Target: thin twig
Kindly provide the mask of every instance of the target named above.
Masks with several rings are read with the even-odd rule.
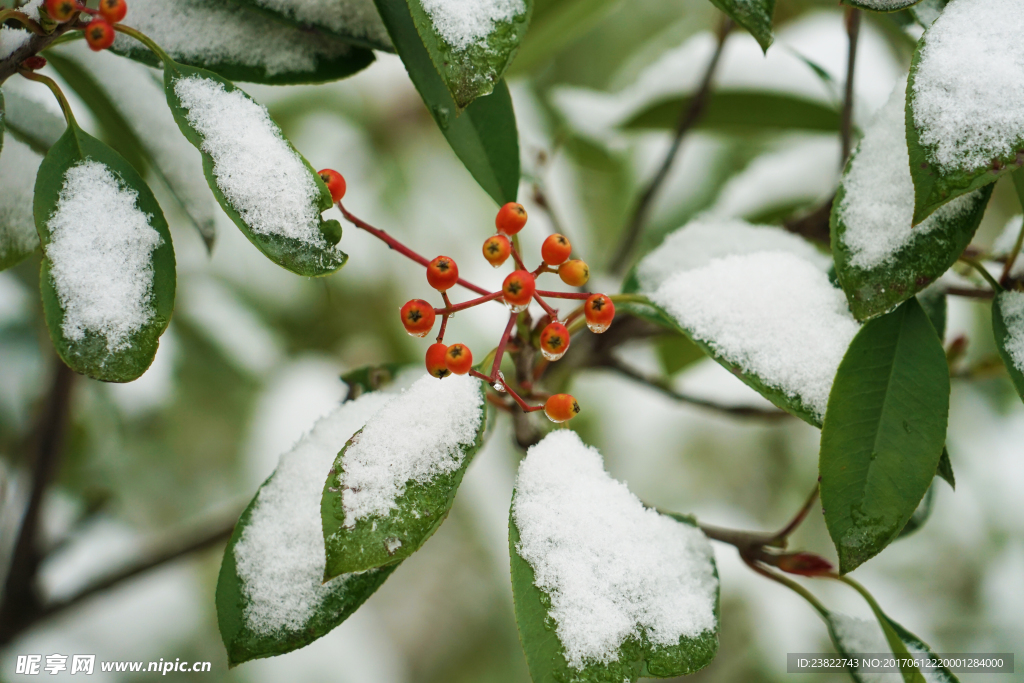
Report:
[[[5,59],[0,62],[0,84],[16,73],[20,65],[28,58],[41,52],[51,45],[57,38],[72,30],[83,28],[77,21],[57,25],[52,33],[45,35],[34,35],[24,44],[13,52]]]
[[[653,201],[668,175],[686,134],[700,119],[703,114],[710,96],[712,81],[721,57],[728,36],[733,26],[732,19],[723,18],[718,31],[716,48],[708,63],[700,85],[689,106],[682,111],[676,125],[672,142],[659,168],[641,195],[622,237],[609,268],[613,274],[620,273],[628,263],[638,241]]]
[[[816,481],[814,487],[803,506],[788,524],[775,534],[774,539],[777,541],[783,541],[789,537],[792,533],[805,519],[819,495],[819,483]]]
[[[861,19],[861,12],[854,8],[847,8],[845,17],[845,21],[848,38],[848,56],[843,108],[841,122],[841,131],[842,151],[841,168],[844,166],[852,150],[852,123],[854,99],[854,80],[857,49]]]

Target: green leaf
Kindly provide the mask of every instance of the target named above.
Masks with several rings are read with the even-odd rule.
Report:
[[[879,610],[875,615],[884,621],[885,630],[881,627],[882,622],[855,619],[839,613],[830,612],[825,615],[830,637],[837,650],[841,655],[852,658],[870,654],[880,654],[895,651],[891,644],[891,638],[898,641],[901,656],[922,655],[935,656],[930,647]],[[927,680],[931,683],[959,683],[958,679],[945,667],[940,667],[929,673]],[[856,670],[850,670],[850,676],[858,683],[872,683],[889,674],[869,673],[862,673]],[[920,670],[916,668],[908,671],[911,680],[925,682]]]
[[[934,482],[928,489],[925,495],[904,527],[897,536],[897,540],[907,537],[915,533],[923,527],[931,515],[934,505]]]
[[[446,406],[434,389],[439,381],[427,375],[367,423],[341,450],[325,481],[321,505],[321,515],[327,560],[324,579],[328,580],[336,576],[395,564],[417,551],[440,526],[449,512],[466,469],[483,442],[486,419],[485,385],[479,381],[453,376],[439,382],[477,382],[479,391],[478,423],[474,438],[457,444],[451,452],[445,451],[442,458],[458,462],[457,467],[448,471],[431,468],[430,474],[403,482],[391,508],[386,514],[374,513],[349,518],[346,513],[345,457],[356,443],[365,443],[365,430],[376,429],[379,435],[399,409],[409,416],[410,428],[400,434],[402,447],[433,455],[451,446],[439,440],[447,437],[448,426],[439,421],[465,413],[460,406]],[[385,460],[394,456],[382,445],[380,452],[362,455]],[[445,411],[427,421],[424,415],[433,415],[432,411]]]
[[[492,94],[478,99],[461,112],[434,66],[414,23],[405,0],[375,0],[384,22],[413,82],[432,116],[456,154],[482,188],[500,205],[516,200],[520,176],[520,162],[518,136],[511,97],[503,80],[497,83]]]
[[[944,447],[938,465],[936,475],[946,481],[955,491],[955,478],[950,457],[948,452],[948,448]]]
[[[343,266],[348,256],[336,249],[325,239],[319,244],[275,233],[260,232],[245,222],[239,209],[235,207],[219,186],[213,157],[205,150],[205,137],[188,121],[188,114],[175,91],[175,84],[182,78],[201,78],[222,85],[226,93],[238,92],[251,101],[249,96],[230,82],[212,72],[169,61],[164,67],[164,85],[168,103],[180,130],[191,143],[202,152],[204,173],[215,197],[225,212],[256,247],[274,262],[290,271],[303,276],[321,276],[334,272]],[[299,159],[319,191],[313,206],[320,213],[333,205],[330,194],[322,180],[310,165],[281,134],[276,124],[270,121],[270,125]],[[320,232],[325,236],[329,231],[320,217]],[[268,193],[267,201],[273,201]]]
[[[287,24],[263,13],[222,0],[138,0],[130,4],[125,22],[150,37],[179,63],[210,70],[228,79],[277,85],[319,83],[341,79],[361,71],[374,61],[373,52],[336,36]],[[152,51],[131,37],[121,35],[114,43],[112,51],[153,67],[160,67],[160,60]]]
[[[516,57],[509,70],[510,75],[525,74],[542,67],[556,54],[598,24],[616,4],[618,0],[535,0],[529,30],[523,39]]]
[[[670,334],[660,337],[656,343],[656,350],[663,369],[666,375],[671,376],[676,374],[697,361],[705,357],[704,352],[694,343],[685,336],[678,334]]]
[[[628,638],[619,649],[616,659],[606,664],[594,663],[579,671],[570,667],[565,655],[565,649],[559,639],[548,611],[551,605],[551,598],[536,586],[534,569],[516,551],[521,537],[510,511],[509,528],[509,542],[512,584],[517,625],[533,683],[561,683],[565,681],[586,681],[596,683],[634,682],[641,677],[665,678],[691,674],[705,667],[714,659],[718,649],[718,632],[706,631],[696,638],[682,637],[678,645],[659,647],[649,642],[646,636]],[[716,594],[714,611],[716,622],[719,618],[719,598]],[[717,578],[717,569],[712,558],[713,570]]]
[[[777,92],[737,91],[714,91],[708,99],[705,111],[696,125],[696,129],[735,134],[745,134],[769,131],[799,130],[833,132],[840,129],[840,114],[833,107],[804,97]],[[680,112],[689,107],[693,96],[683,96],[668,99],[653,104],[636,114],[623,125],[629,129],[674,129],[678,122]]]
[[[370,8],[370,4],[361,0],[337,0],[327,3],[311,3],[300,0],[228,0],[234,4],[244,6],[279,21],[297,28],[304,32],[336,37],[352,44],[376,50],[394,52],[394,48],[379,14]]]
[[[941,341],[945,339],[947,324],[947,316],[948,308],[947,295],[938,287],[929,287],[917,295],[918,300]]]
[[[919,24],[926,29],[930,27],[942,12],[949,0],[922,0],[908,9]]]
[[[390,383],[404,366],[400,363],[385,363],[387,364],[364,366],[341,375],[341,379],[348,387],[348,395],[346,400],[351,400],[357,398],[365,393],[378,390]]]
[[[994,298],[992,308],[992,325],[997,348],[1017,393],[1024,399],[1024,293],[1013,291],[1002,291]]]
[[[137,171],[122,157],[109,147],[86,133],[72,123],[61,138],[55,143],[39,167],[35,185],[34,212],[36,226],[44,252],[40,281],[44,313],[52,342],[63,361],[74,371],[103,381],[128,382],[140,377],[149,366],[155,356],[160,336],[166,328],[173,310],[175,291],[175,261],[171,237],[161,209],[151,191]],[[162,242],[151,252],[151,264],[154,273],[150,300],[152,313],[146,323],[128,335],[126,345],[113,349],[109,348],[107,336],[92,329],[84,329],[75,339],[64,332],[65,313],[50,273],[51,263],[46,254],[51,241],[49,222],[57,207],[67,170],[86,161],[102,163],[115,176],[122,187],[136,193],[136,207],[149,216],[149,226],[159,233]]]
[[[842,0],[842,4],[874,12],[891,13],[898,12],[908,8],[922,1],[920,0],[897,0],[897,3],[890,0]]]
[[[5,100],[5,110],[4,121],[7,133],[26,144],[39,154],[45,155],[53,144],[61,137],[65,129],[65,123],[62,117],[38,103],[8,88],[2,90]]]
[[[917,300],[912,298],[892,312],[865,324],[855,337],[841,363],[830,394],[822,432],[819,468],[822,500],[826,523],[839,555],[841,573],[847,573],[875,555],[896,538],[917,507],[937,470],[945,439],[949,405],[950,380],[944,352],[933,327]]]
[[[712,4],[732,18],[735,22],[750,32],[766,53],[773,41],[772,21],[775,5],[775,0],[711,0]]]

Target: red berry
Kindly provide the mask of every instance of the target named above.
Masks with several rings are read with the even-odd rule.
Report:
[[[511,251],[511,244],[509,240],[505,235],[497,234],[484,241],[483,248],[483,254],[485,259],[495,268],[499,267],[509,258]]]
[[[514,202],[510,202],[501,207],[496,217],[496,225],[498,232],[510,235],[514,235],[520,231],[525,225],[527,221],[527,213],[524,207],[520,204]]]
[[[125,0],[100,0],[99,12],[102,17],[112,24],[117,23],[124,19],[128,9]]]
[[[41,56],[35,55],[27,58],[22,62],[20,66],[25,69],[32,71],[40,69],[46,66],[47,60]]]
[[[94,51],[100,51],[109,48],[114,42],[116,35],[114,30],[110,23],[102,18],[96,18],[89,23],[84,30],[86,40],[90,48]]]
[[[511,305],[513,309],[523,310],[528,306],[536,289],[534,276],[530,272],[523,270],[517,270],[507,276],[503,283],[502,289],[505,301]]]
[[[68,21],[79,11],[79,4],[73,0],[46,0],[45,6],[47,14],[55,21],[59,23],[64,23]]]
[[[331,169],[324,169],[318,172],[318,174],[328,188],[334,203],[338,203],[345,195],[347,188],[346,182],[343,176],[339,173]],[[106,2],[115,0],[103,0]]]
[[[432,329],[436,316],[434,309],[428,302],[420,299],[413,299],[402,306],[400,313],[403,326],[411,336],[420,337],[425,337]]]
[[[574,397],[568,394],[555,394],[546,401],[544,412],[551,421],[558,423],[564,422],[569,420],[580,412],[580,408]]]
[[[426,272],[428,282],[431,286],[439,291],[443,292],[455,285],[459,278],[459,274],[457,265],[454,260],[446,256],[438,256],[428,264]]]
[[[566,284],[573,287],[580,287],[586,284],[589,279],[589,269],[586,263],[581,260],[570,260],[562,264],[559,268],[558,274],[562,281]]]
[[[557,322],[552,322],[543,329],[540,336],[540,348],[545,358],[551,361],[555,361],[561,358],[569,348],[570,340],[569,332],[564,324]]]
[[[472,366],[472,353],[468,347],[461,343],[457,343],[447,347],[445,358],[446,368],[452,373],[458,375],[464,375],[468,373]]]
[[[442,343],[436,343],[428,347],[425,358],[425,363],[429,374],[439,379],[442,379],[451,373],[446,366],[446,358],[447,346]]]
[[[593,294],[586,301],[584,305],[584,311],[588,328],[595,333],[604,333],[610,326],[615,314],[614,304],[608,296],[601,294]]]
[[[815,576],[833,571],[833,565],[825,559],[812,553],[804,552],[797,552],[779,555],[775,561],[778,568],[786,572],[806,576]]]
[[[541,253],[544,262],[552,266],[558,266],[565,262],[570,256],[572,249],[570,242],[566,237],[560,234],[553,234],[546,238],[542,244]]]

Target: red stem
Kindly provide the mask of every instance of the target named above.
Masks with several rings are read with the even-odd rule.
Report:
[[[494,361],[492,365],[491,374],[489,381],[493,382],[498,380],[498,374],[505,349],[510,339],[510,335],[518,317],[518,313],[514,312],[510,315],[508,323],[497,348]]]
[[[524,401],[508,384],[503,378],[499,377],[495,380],[484,375],[472,369],[469,374],[472,376],[488,382],[495,381],[500,382],[507,392],[516,402],[524,412],[533,412],[542,410],[545,406],[531,406]]]
[[[520,270],[527,270],[514,245],[510,243],[511,253],[515,262]]]
[[[533,298],[544,310],[548,314],[552,320],[552,322],[557,321],[557,310],[554,309],[544,301],[539,294],[540,293],[535,292]]]
[[[584,300],[588,299],[591,295],[590,293],[582,292],[561,292],[542,290],[536,290],[535,294],[553,298]]]
[[[384,242],[392,249],[397,251],[407,257],[425,267],[429,265],[429,260],[409,248],[382,230],[378,229],[363,221],[346,210],[339,201],[338,206],[345,218],[357,227],[368,232]],[[490,293],[485,289],[460,278],[457,283],[462,286],[481,295],[486,295]]]
[[[500,298],[504,293],[499,291],[455,305],[449,305],[445,308],[435,308],[435,314],[442,315],[449,314],[470,308],[480,304]]]

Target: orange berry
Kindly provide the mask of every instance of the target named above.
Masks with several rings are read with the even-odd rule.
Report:
[[[90,48],[94,51],[101,51],[110,47],[114,42],[116,35],[114,30],[110,23],[102,18],[96,18],[89,23],[84,30],[86,40]]]
[[[515,235],[524,227],[527,221],[527,213],[525,209],[520,203],[510,202],[501,207],[497,214],[495,223],[498,232],[510,235]]]
[[[100,15],[109,22],[113,24],[117,23],[123,20],[127,12],[127,5],[125,0],[100,0],[99,11]]]
[[[574,397],[568,394],[555,394],[549,398],[546,402],[544,410],[548,418],[554,422],[559,423],[567,421],[580,412],[580,408]]]
[[[343,176],[339,173],[331,169],[323,169],[318,172],[318,174],[328,188],[334,203],[338,203],[345,195],[347,188],[346,182]],[[105,2],[116,0],[103,0]]]
[[[523,270],[517,270],[507,276],[503,283],[502,290],[505,301],[511,305],[514,310],[524,310],[529,304],[536,289],[534,276],[530,272]]]
[[[570,256],[572,249],[570,242],[566,237],[560,234],[553,234],[546,238],[542,244],[541,253],[544,262],[552,266],[558,266],[566,261]]]
[[[73,0],[46,0],[45,7],[50,18],[59,23],[64,23],[68,21],[79,11],[79,4]]]
[[[608,296],[601,294],[593,294],[586,301],[584,305],[584,312],[586,319],[588,328],[595,333],[604,333],[610,326],[615,314],[615,309],[614,304]]]
[[[436,343],[428,347],[425,357],[425,363],[429,374],[439,379],[442,379],[450,374],[446,364],[446,360],[447,346],[442,343]]]
[[[495,268],[500,267],[507,260],[511,253],[511,244],[509,240],[505,235],[498,234],[488,238],[483,245],[483,254],[485,259]]]
[[[400,313],[403,326],[411,336],[420,337],[425,337],[432,329],[436,316],[434,309],[428,302],[420,299],[413,299],[402,306]]]
[[[446,256],[438,256],[428,264],[426,272],[428,282],[431,286],[439,291],[443,292],[455,285],[459,278],[459,274],[457,265],[454,260]]]
[[[540,346],[543,356],[550,361],[555,361],[561,358],[565,354],[569,347],[570,341],[570,335],[565,325],[558,322],[552,322],[543,329],[540,336]]]
[[[567,261],[560,266],[558,272],[559,276],[564,283],[573,287],[580,287],[586,284],[589,279],[589,269],[587,265],[584,261],[576,259]]]
[[[447,347],[445,358],[446,368],[452,373],[458,375],[464,375],[468,373],[472,366],[472,353],[468,347],[461,343],[457,343]]]

